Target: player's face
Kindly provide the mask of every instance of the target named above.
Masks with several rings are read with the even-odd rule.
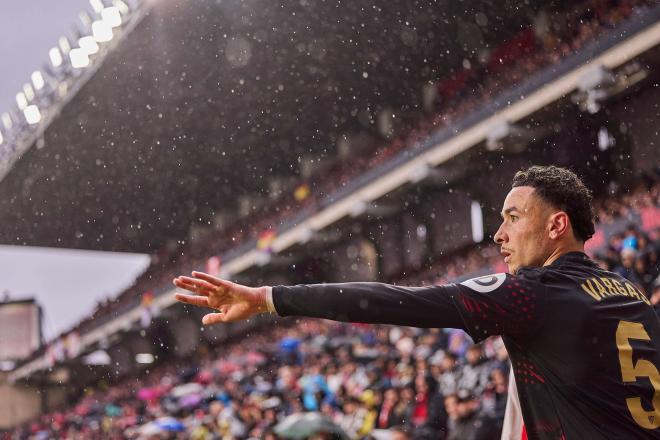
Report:
[[[521,267],[530,266],[542,266],[549,254],[548,250],[551,245],[546,229],[546,218],[548,214],[548,208],[535,193],[534,187],[523,186],[512,189],[505,199],[501,215],[503,220],[501,225],[494,237],[495,242],[499,244],[510,274],[515,274]]]

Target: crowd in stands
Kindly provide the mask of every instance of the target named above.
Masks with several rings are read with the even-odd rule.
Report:
[[[660,237],[660,230],[651,222],[646,231],[635,222],[631,221],[626,225],[624,230],[613,233],[608,239],[606,246],[594,251],[592,255],[602,268],[615,272],[639,286],[651,299],[654,306],[660,302],[660,292],[657,280],[660,268],[660,248],[658,244]],[[660,214],[660,182],[640,182],[630,191],[623,193],[618,197],[606,198],[598,201],[595,205],[595,210],[600,228],[604,229],[609,225],[622,220],[632,220],[633,216],[648,209],[656,208],[651,213],[657,224]]]
[[[491,100],[503,91],[543,68],[560,62],[609,29],[613,28],[635,12],[640,13],[654,3],[647,0],[593,0],[577,3],[559,14],[563,18],[539,16],[537,21],[494,49],[486,63],[470,62],[464,64],[463,69],[438,82],[438,103],[433,115],[418,119],[413,123],[400,127],[390,140],[376,144],[345,160],[339,160],[330,168],[282,192],[280,196],[270,199],[263,205],[253,207],[260,212],[256,223],[252,210],[249,214],[249,227],[244,218],[239,218],[221,231],[209,230],[198,240],[171,248],[165,247],[153,257],[154,262],[138,279],[136,283],[117,297],[99,304],[92,318],[80,323],[75,330],[82,333],[97,325],[100,317],[108,318],[124,312],[135,304],[144,293],[164,288],[173,276],[203,267],[208,258],[257,238],[265,230],[275,230],[288,219],[304,210],[315,212],[325,198],[344,188],[357,176],[384,163],[403,151],[427,139],[430,135],[460,119]],[[297,185],[306,185],[305,197],[294,196]],[[543,18],[552,22],[543,24]]]
[[[499,439],[507,399],[509,362],[501,338],[491,338],[476,346],[461,329],[423,329],[378,325],[344,324],[321,320],[288,320],[215,348],[202,347],[193,359],[179,366],[176,361],[167,361],[142,375],[109,386],[105,383],[87,391],[73,406],[45,415],[7,435],[6,439],[72,438],[209,439],[278,439],[275,428],[286,416],[307,412],[320,412],[352,438],[397,439]],[[660,307],[660,227],[646,230],[631,222],[621,233],[614,234],[604,247],[597,250],[594,257],[603,267],[619,273],[638,285],[656,307]],[[461,280],[486,271],[502,269],[501,259],[493,245],[474,247],[446,258],[423,271],[401,280],[400,284],[427,284]],[[599,228],[624,219],[645,208],[660,207],[660,182],[646,182],[612,200],[596,201]],[[328,434],[314,438],[334,438]]]
[[[479,431],[478,439],[498,438],[507,397],[508,364],[506,351],[499,338],[474,346],[464,332],[457,330],[431,330],[369,325],[347,325],[318,320],[304,320],[289,327],[280,325],[222,348],[220,356],[209,353],[199,358],[197,364],[179,369],[170,364],[157,368],[140,378],[90,391],[72,407],[46,415],[6,437],[14,439],[41,438],[184,438],[203,439],[278,438],[273,427],[289,414],[310,411],[321,412],[353,438],[387,438],[396,427],[409,438],[434,438],[463,439],[468,431]]]

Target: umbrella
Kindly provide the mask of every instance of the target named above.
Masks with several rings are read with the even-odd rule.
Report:
[[[288,416],[274,428],[275,433],[279,436],[290,439],[301,439],[309,437],[317,433],[329,433],[337,435],[340,439],[349,439],[348,435],[337,425],[320,413],[316,412],[310,412],[306,413],[299,413]]]
[[[154,400],[160,397],[160,391],[156,388],[141,388],[137,393],[137,397],[141,400],[149,401],[150,400]]]
[[[184,425],[178,420],[172,417],[163,417],[154,421],[153,423],[164,431],[177,432],[181,432],[185,431]]]
[[[107,404],[105,407],[105,412],[106,416],[111,417],[117,417],[122,415],[123,413],[122,409],[118,406],[113,404]]]
[[[180,385],[171,390],[170,394],[174,397],[179,398],[191,394],[200,393],[204,390],[201,384],[195,383],[188,383],[186,384]]]
[[[279,345],[281,350],[287,352],[293,352],[297,350],[300,344],[300,340],[296,338],[288,337],[286,337],[281,340]]]
[[[161,433],[163,430],[161,427],[157,426],[155,422],[148,422],[140,427],[137,431],[141,438],[148,438]]]
[[[192,394],[189,394],[184,396],[179,399],[179,405],[184,408],[195,407],[202,401],[202,397],[200,393],[196,393]]]

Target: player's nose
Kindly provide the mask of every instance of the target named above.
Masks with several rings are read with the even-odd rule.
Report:
[[[495,243],[500,244],[506,242],[506,235],[504,231],[503,230],[503,225],[501,225],[496,232],[493,237]]]

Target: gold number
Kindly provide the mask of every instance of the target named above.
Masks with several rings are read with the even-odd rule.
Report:
[[[631,339],[649,341],[650,339],[642,324],[633,322],[624,321],[620,321],[616,333],[616,342],[619,353],[619,358],[623,382],[636,382],[637,378],[644,377],[648,377],[654,389],[653,406],[653,411],[646,411],[642,406],[640,397],[631,397],[626,399],[627,406],[635,422],[645,429],[654,429],[660,427],[660,374],[655,366],[650,362],[644,359],[640,359],[633,363],[632,349],[630,342]]]

